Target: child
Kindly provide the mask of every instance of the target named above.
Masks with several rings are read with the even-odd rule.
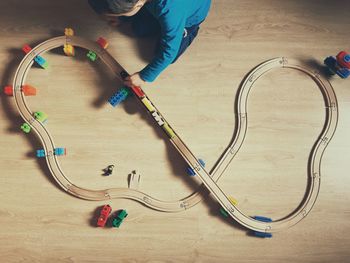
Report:
[[[89,4],[97,13],[111,18],[120,16],[127,17],[132,16],[132,25],[137,36],[148,36],[153,35],[158,32],[160,33],[160,41],[154,58],[144,69],[131,75],[125,79],[126,86],[141,86],[146,82],[153,82],[157,77],[166,67],[175,62],[192,42],[197,35],[199,29],[199,25],[204,21],[209,11],[211,0],[89,0]]]

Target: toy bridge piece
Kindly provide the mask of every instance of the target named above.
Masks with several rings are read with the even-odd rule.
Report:
[[[48,62],[42,57],[38,55],[37,55],[34,57],[34,61],[40,66],[44,69],[47,69],[48,67]],[[29,54],[27,53],[31,52],[32,48],[27,44],[25,44],[22,49],[25,54]]]
[[[64,53],[68,56],[75,56],[75,49],[73,45],[66,43],[65,45],[64,43],[64,47],[63,49]],[[66,37],[69,37],[74,36],[74,30],[71,28],[65,28],[65,31],[64,32]]]

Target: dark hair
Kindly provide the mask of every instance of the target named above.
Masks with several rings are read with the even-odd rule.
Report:
[[[139,0],[107,0],[110,10],[115,14],[119,14],[126,13],[132,10]]]

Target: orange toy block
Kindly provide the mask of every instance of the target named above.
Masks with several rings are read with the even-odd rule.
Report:
[[[23,92],[25,96],[35,96],[36,94],[36,88],[33,87],[29,85],[23,85],[22,88],[22,92]]]

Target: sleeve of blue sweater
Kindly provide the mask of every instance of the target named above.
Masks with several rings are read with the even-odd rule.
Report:
[[[163,8],[159,15],[158,20],[161,26],[161,34],[159,48],[157,53],[153,60],[146,67],[140,71],[140,75],[142,79],[148,82],[154,81],[159,74],[170,64],[171,64],[177,55],[183,36],[186,20],[185,12],[175,12],[176,8]]]

